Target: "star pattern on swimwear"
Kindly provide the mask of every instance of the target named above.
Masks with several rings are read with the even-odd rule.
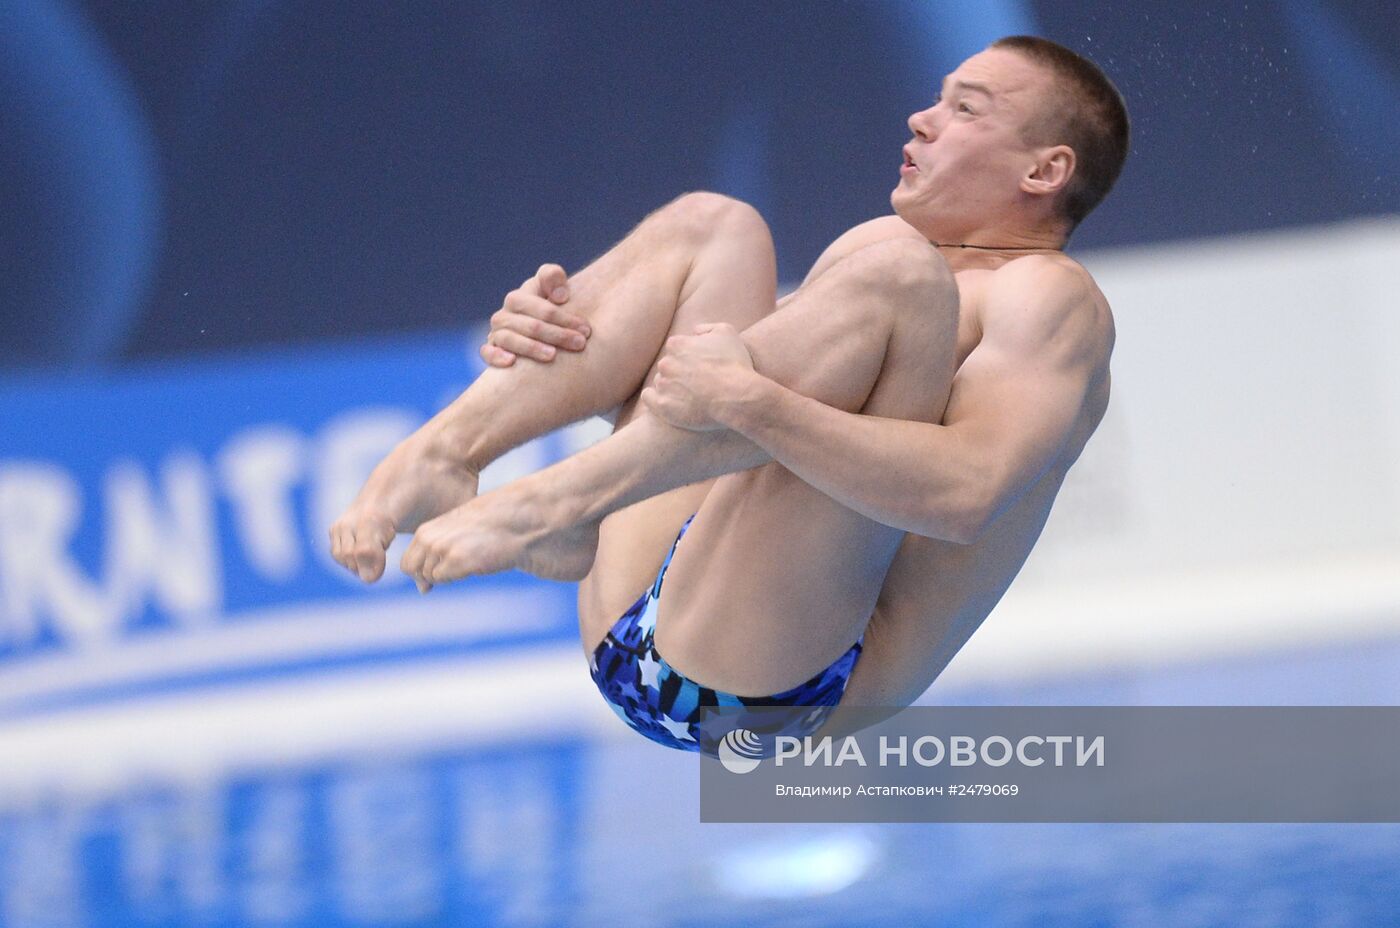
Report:
[[[638,664],[640,683],[645,686],[659,689],[659,675],[661,667],[653,656],[653,652],[648,651],[645,656]]]
[[[671,559],[669,554],[654,583],[617,621],[589,656],[590,675],[609,706],[626,725],[653,741],[674,749],[715,753],[719,747],[713,733],[698,721],[692,735],[691,724],[667,713],[674,711],[678,717],[693,715],[698,707],[721,705],[738,708],[755,701],[712,690],[670,668],[654,647],[656,611],[661,584]],[[812,707],[776,726],[766,721],[776,734],[790,734],[800,737],[811,732],[840,699],[863,645],[858,640],[843,656],[808,681],[785,692],[756,701],[767,707]],[[686,531],[683,526],[676,543]]]
[[[660,724],[668,730],[672,735],[681,740],[696,741],[689,731],[689,723],[675,720],[663,715],[659,720]]]

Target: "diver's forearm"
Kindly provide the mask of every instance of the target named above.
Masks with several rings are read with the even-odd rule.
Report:
[[[734,391],[734,400],[716,407],[716,418],[816,489],[845,506],[877,522],[920,535],[958,542],[967,541],[981,483],[979,468],[958,438],[945,426],[845,412],[799,394],[755,373]]]
[[[773,458],[746,437],[727,430],[696,432],[673,427],[645,411],[636,420],[606,439],[526,479],[548,510],[552,527],[556,530],[597,520],[634,503],[683,486],[762,465]]]

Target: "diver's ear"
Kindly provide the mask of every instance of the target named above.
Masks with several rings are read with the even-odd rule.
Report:
[[[1055,195],[1066,187],[1073,175],[1076,164],[1075,152],[1067,145],[1057,145],[1040,150],[1034,163],[1027,171],[1021,182],[1021,189],[1025,192],[1037,195]]]

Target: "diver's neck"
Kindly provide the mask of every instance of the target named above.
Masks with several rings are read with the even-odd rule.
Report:
[[[990,224],[979,227],[967,228],[934,228],[927,231],[926,236],[930,242],[941,248],[980,251],[1004,252],[1012,254],[1063,250],[1067,237],[1064,230],[1058,226],[1053,228],[995,224]]]
[[[949,228],[934,229],[925,237],[938,248],[953,270],[980,268],[993,268],[1019,257],[1036,254],[1060,253],[1067,238],[1061,229],[1052,229],[987,225],[982,227],[961,229]]]

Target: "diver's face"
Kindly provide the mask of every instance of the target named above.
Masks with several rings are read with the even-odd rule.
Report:
[[[899,183],[890,196],[896,212],[917,228],[958,230],[978,227],[1010,207],[1021,194],[1021,180],[1034,164],[1034,149],[1024,141],[1024,128],[1041,113],[1051,77],[1047,71],[1013,50],[992,48],[970,58],[944,79],[941,91],[930,107],[912,114],[907,121],[914,138],[905,146]]]

